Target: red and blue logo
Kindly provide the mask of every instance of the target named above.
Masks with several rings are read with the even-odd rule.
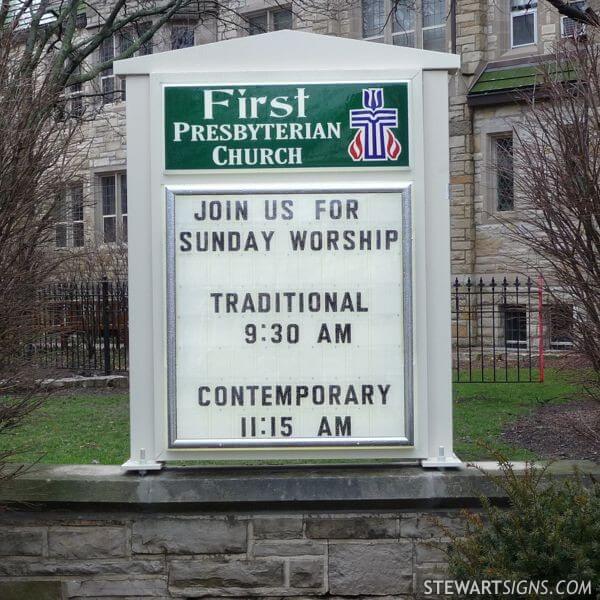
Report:
[[[350,128],[358,130],[348,148],[349,154],[354,161],[384,161],[397,159],[400,154],[402,147],[392,130],[398,127],[398,110],[394,108],[384,108],[384,93],[382,88],[370,88],[362,90],[362,100],[363,108],[349,110]]]

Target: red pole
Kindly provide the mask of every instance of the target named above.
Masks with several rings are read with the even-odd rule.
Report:
[[[543,294],[544,278],[540,275],[538,278],[538,341],[539,363],[539,382],[543,384],[544,380],[545,359],[544,352],[544,336],[543,313]]]

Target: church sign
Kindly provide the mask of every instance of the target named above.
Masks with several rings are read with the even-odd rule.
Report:
[[[405,167],[409,166],[408,86],[406,82],[382,83],[365,83],[358,84],[322,84],[210,86],[168,86],[164,87],[165,133],[165,168],[169,170],[266,168],[347,167],[367,166],[384,167]]]
[[[168,460],[233,460],[393,459],[419,461],[426,467],[461,465],[452,450],[449,235],[448,72],[459,66],[458,56],[290,31],[283,31],[116,62],[115,73],[127,76],[127,144],[128,148],[131,456],[124,469],[143,471],[160,468]]]

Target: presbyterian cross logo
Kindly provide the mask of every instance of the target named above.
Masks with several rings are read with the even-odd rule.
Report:
[[[348,148],[351,158],[355,161],[395,160],[401,152],[401,145],[391,129],[398,126],[398,110],[394,108],[384,108],[384,97],[383,88],[369,88],[362,90],[362,109],[353,109],[349,111],[350,127],[358,130]]]

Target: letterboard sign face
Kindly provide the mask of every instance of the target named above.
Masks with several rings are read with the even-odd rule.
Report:
[[[169,85],[164,87],[164,153],[166,170],[245,169],[336,167],[405,167],[409,165],[408,82],[388,83],[352,83],[200,86],[196,85]]]
[[[167,191],[168,399],[170,448],[219,448],[319,446],[400,446],[413,444],[411,304],[411,255],[410,190],[382,191],[203,193],[181,188]]]

